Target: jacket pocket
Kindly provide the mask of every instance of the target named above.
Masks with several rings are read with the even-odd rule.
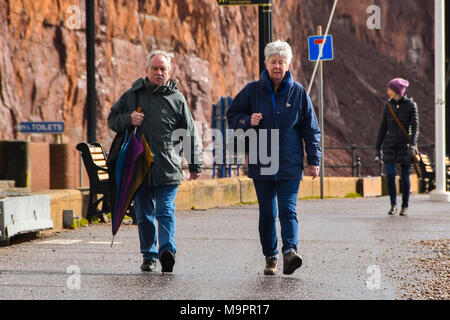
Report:
[[[181,156],[177,154],[174,147],[173,142],[169,141],[170,142],[164,142],[163,146],[164,154],[165,154],[167,158],[171,163],[175,170],[176,169],[181,170]]]

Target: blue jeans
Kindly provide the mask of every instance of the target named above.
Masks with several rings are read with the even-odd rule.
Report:
[[[401,170],[402,192],[402,208],[408,208],[409,203],[410,189],[410,164],[401,164]],[[397,194],[395,176],[396,178],[396,169],[394,163],[385,163],[387,174],[387,181],[389,194],[390,196],[391,206],[395,206],[397,203]]]
[[[140,243],[140,249],[144,259],[150,259],[157,260],[159,256],[163,251],[167,250],[171,251],[174,255],[176,254],[175,235],[175,199],[179,185],[174,185],[154,187],[150,187],[144,183],[138,190],[134,199],[134,203],[136,214]],[[157,241],[159,241],[159,250],[157,250]],[[156,224],[156,219],[158,223],[158,231]]]
[[[262,250],[265,257],[277,256],[279,252],[277,249],[277,231],[276,227],[277,219],[277,212],[279,212],[279,217],[281,229],[282,247],[283,255],[292,249],[297,252],[298,238],[298,223],[296,211],[297,198],[299,190],[300,180],[287,181],[273,181],[253,180],[259,204],[259,231]]]

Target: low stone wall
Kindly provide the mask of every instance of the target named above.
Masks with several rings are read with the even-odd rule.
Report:
[[[258,202],[252,179],[245,177],[237,177],[235,178],[217,179],[189,181],[184,181],[179,187],[178,193],[175,201],[176,211],[185,211],[195,209],[207,209],[244,204],[254,204]],[[354,178],[348,177],[326,177],[324,187],[324,196],[342,198],[348,196],[353,196],[357,193],[365,197],[370,197],[386,195],[387,191],[383,189],[384,179],[380,177]],[[51,201],[51,209],[52,219],[54,223],[54,230],[59,230],[63,228],[63,210],[73,210],[75,216],[81,217],[85,217],[87,212],[87,199],[89,195],[89,188],[78,188],[80,189],[48,190],[36,192],[38,194],[49,194]],[[299,193],[299,199],[312,198],[320,198],[320,178],[313,179],[310,177],[305,177],[301,183]],[[411,175],[412,192],[417,192],[417,176]]]

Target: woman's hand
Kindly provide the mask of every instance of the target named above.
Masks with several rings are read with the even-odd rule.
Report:
[[[194,172],[190,172],[190,180],[195,180],[201,176],[201,173]]]
[[[320,168],[319,166],[311,166],[309,167],[310,173],[310,174],[312,177],[314,179],[319,176]]]
[[[251,122],[251,126],[253,127],[258,126],[263,117],[262,114],[263,113],[254,113],[253,115],[252,113]]]

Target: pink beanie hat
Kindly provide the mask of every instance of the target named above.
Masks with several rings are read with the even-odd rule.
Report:
[[[409,83],[407,80],[400,78],[395,78],[388,83],[388,87],[398,94],[402,97],[405,95],[406,89],[408,86],[409,88]]]

